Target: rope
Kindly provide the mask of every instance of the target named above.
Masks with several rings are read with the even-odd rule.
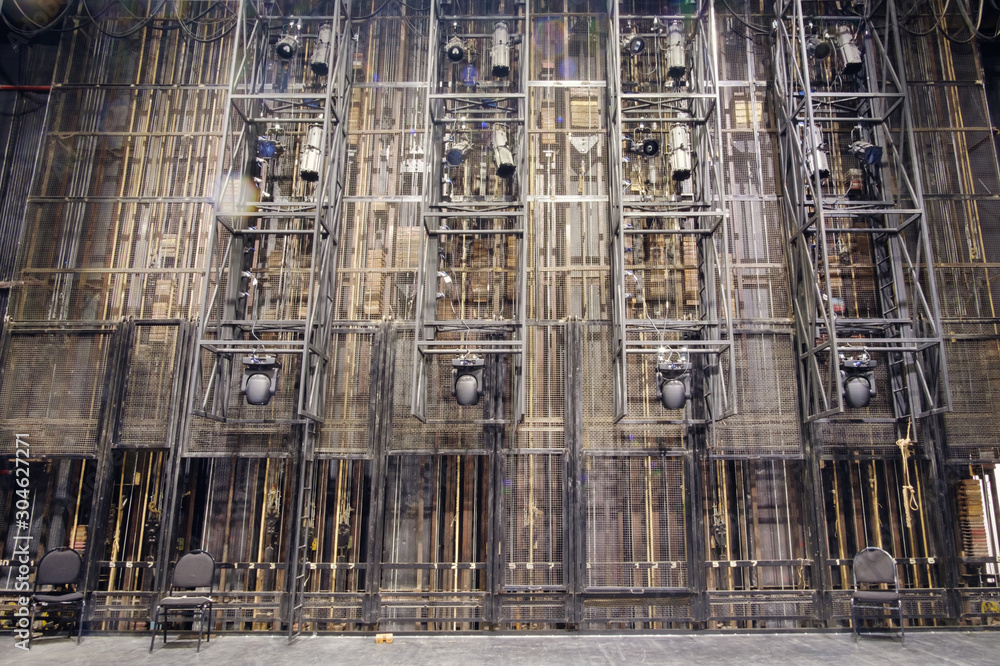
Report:
[[[900,449],[902,460],[903,478],[904,484],[902,488],[905,513],[906,526],[912,529],[912,513],[920,510],[919,504],[916,498],[916,493],[910,482],[908,460],[913,454],[911,449],[912,441],[909,436],[912,422],[907,425],[907,433],[905,438],[897,440],[896,444]]]

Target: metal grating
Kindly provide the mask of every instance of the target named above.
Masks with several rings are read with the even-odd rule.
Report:
[[[585,466],[587,569],[587,588],[675,588],[688,586],[687,558],[686,481],[683,458],[662,456],[608,457],[587,456]]]
[[[658,598],[652,597],[635,600],[621,599],[586,599],[584,607],[584,625],[590,628],[622,629],[627,628],[658,628],[649,624],[661,625],[667,623],[688,623],[694,618],[690,599],[683,597]]]
[[[508,455],[504,483],[504,496],[506,519],[506,530],[504,546],[506,564],[504,578],[507,587],[560,587],[564,585],[563,538],[563,517],[564,463],[562,455]]]
[[[318,454],[357,453],[368,453],[372,444],[370,440],[371,417],[370,408],[372,368],[373,336],[369,333],[334,333],[331,340],[327,376],[325,418],[315,445]]]
[[[150,326],[138,325],[136,329],[135,345],[131,351],[125,388],[120,407],[119,429],[113,445],[118,448],[166,448],[174,444],[168,440],[169,425],[175,408],[174,394],[178,367],[183,367],[185,360],[178,347],[177,340],[180,328],[176,325]]]
[[[816,593],[811,591],[793,592],[726,593],[709,592],[709,615],[714,620],[752,620],[781,619],[816,619]]]
[[[720,454],[748,455],[759,454],[797,454],[801,452],[794,365],[790,335],[770,334],[751,335],[746,334],[735,337],[734,344],[737,369],[734,388],[740,412],[716,425],[716,440],[711,451]]]
[[[141,592],[125,593],[95,591],[91,593],[90,616],[90,621],[121,622],[140,622],[145,623],[149,621],[155,592]],[[110,628],[116,628],[113,624]]]
[[[517,629],[532,629],[536,623],[548,624],[566,622],[567,616],[567,602],[565,597],[559,596],[511,596],[505,595],[501,597],[500,618],[501,622],[512,624]]]
[[[96,454],[105,383],[105,374],[110,336],[104,333],[36,333],[12,333],[4,351],[0,390],[0,439],[5,454],[14,455],[15,434],[28,435],[32,455],[58,455],[87,456]]]
[[[949,377],[953,411],[945,415],[948,451],[949,457],[964,460],[997,460],[1000,456],[997,445],[1000,435],[1000,424],[995,417],[996,406],[1000,400],[1000,347],[995,340],[963,340],[946,343],[946,352],[950,372]]]

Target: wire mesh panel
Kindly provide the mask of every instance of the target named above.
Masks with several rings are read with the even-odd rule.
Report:
[[[317,453],[325,454],[342,453],[368,453],[370,449],[370,408],[373,353],[373,336],[369,333],[335,333],[332,338],[327,378],[325,420],[321,427],[316,447]]]
[[[564,486],[563,455],[508,455],[503,489],[506,517],[506,535],[504,543],[505,561],[504,585],[508,588],[563,588],[563,536],[563,490]]]
[[[813,563],[808,561],[805,526],[808,521],[805,502],[804,464],[800,461],[776,460],[733,460],[711,460],[703,486],[705,493],[705,532],[708,536],[706,572],[709,590],[803,590],[813,587]]]
[[[183,348],[178,347],[179,326],[175,325],[151,326],[138,325],[136,329],[135,344],[131,351],[125,384],[125,390],[120,404],[119,426],[113,445],[120,448],[162,448],[172,445],[168,438],[172,418],[176,418],[176,399],[178,368],[184,364]]]
[[[100,419],[105,388],[105,369],[108,358],[110,336],[105,333],[11,333],[4,350],[2,380],[0,387],[0,438],[2,450],[13,456],[16,436],[29,440],[32,455],[94,455],[97,450]]]
[[[682,458],[663,456],[587,456],[586,461],[587,587],[591,589],[608,588],[683,588],[689,586],[686,512],[686,477]]]
[[[562,3],[544,3],[533,8],[531,65],[530,79],[541,81],[603,81],[605,77],[605,52],[609,25],[606,14],[588,14],[583,12],[594,11],[594,6],[588,3],[576,3],[571,15],[561,15]]]
[[[488,496],[491,486],[485,456],[409,455],[391,455],[388,460],[386,485],[381,589],[385,592],[462,592],[485,591],[486,583]]]
[[[796,393],[794,365],[790,335],[768,334],[746,334],[735,338],[736,368],[735,391],[739,399],[740,412],[716,425],[716,439],[712,452],[741,455],[764,454],[799,454],[801,450]]]

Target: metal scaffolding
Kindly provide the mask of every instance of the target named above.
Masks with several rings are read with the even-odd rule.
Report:
[[[632,422],[704,423],[716,421],[734,413],[736,405],[729,388],[735,373],[731,316],[731,278],[728,266],[728,217],[723,173],[715,14],[711,3],[701,3],[689,15],[624,15],[617,1],[607,5],[613,29],[608,39],[608,127],[611,156],[610,166],[612,226],[615,421],[625,418],[633,406]],[[663,411],[650,405],[652,396],[662,397]],[[693,387],[698,397],[685,409]],[[630,402],[630,391],[639,395]]]
[[[526,218],[527,133],[526,129],[528,61],[523,39],[529,19],[526,3],[502,2],[494,15],[484,15],[473,9],[458,14],[458,7],[432,2],[429,33],[428,87],[424,158],[425,180],[421,217],[424,234],[416,295],[417,308],[411,413],[424,422],[519,423],[524,413]],[[475,373],[478,394],[490,391],[483,407],[456,410],[447,393],[456,394],[452,385]],[[509,417],[503,405],[506,399],[510,405]]]
[[[873,3],[864,14],[803,0],[777,2],[774,104],[779,124],[783,219],[785,227],[799,370],[800,399],[806,424],[846,412],[845,393],[865,384],[871,396],[848,396],[854,407],[865,407],[876,393],[878,378],[887,376],[892,422],[938,414],[948,409],[949,401],[938,301],[917,157],[894,2]],[[853,411],[851,417],[866,420],[881,418]],[[886,368],[877,371],[879,357]]]

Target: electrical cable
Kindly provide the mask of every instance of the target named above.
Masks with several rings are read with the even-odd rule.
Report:
[[[164,7],[166,0],[160,0],[156,7],[151,9],[147,18],[145,21],[140,21],[137,25],[133,26],[122,33],[114,33],[103,29],[90,9],[88,0],[81,0],[81,3],[86,13],[90,17],[98,31],[106,36],[114,38],[126,38],[138,32],[147,26]]]
[[[389,4],[391,0],[385,0],[381,6],[370,14],[356,17],[351,17],[351,20],[366,20],[371,18],[382,12]]]
[[[769,30],[755,26],[746,21],[733,9],[728,0],[722,0],[722,2],[735,19],[748,28],[759,34],[766,35],[770,35],[770,30]]]

